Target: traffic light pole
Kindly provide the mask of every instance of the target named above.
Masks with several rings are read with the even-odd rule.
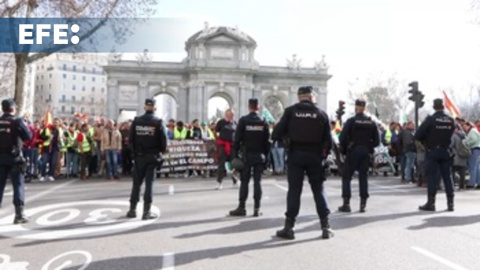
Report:
[[[419,118],[418,111],[419,111],[418,104],[419,103],[415,102],[415,129],[419,128],[418,127]]]

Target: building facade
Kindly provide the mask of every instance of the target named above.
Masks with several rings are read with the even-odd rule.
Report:
[[[35,77],[34,118],[41,118],[49,108],[54,117],[65,118],[72,117],[74,113],[81,113],[90,116],[104,116],[106,105],[106,84],[107,76],[101,66],[84,59],[80,59],[61,57],[57,55],[38,61],[35,65],[36,72]]]
[[[303,68],[295,57],[287,63],[287,67],[260,66],[255,57],[256,42],[248,35],[235,28],[225,27],[210,27],[206,25],[204,29],[195,34],[187,40],[185,48],[188,56],[181,62],[176,63],[168,62],[151,62],[146,56],[144,61],[123,61],[113,57],[108,65],[104,67],[108,75],[107,106],[107,116],[115,119],[125,110],[142,113],[145,98],[165,94],[170,95],[175,101],[177,109],[177,119],[190,122],[194,119],[208,120],[208,101],[214,97],[222,97],[229,103],[229,107],[234,109],[239,116],[247,113],[247,102],[249,98],[258,98],[261,103],[273,99],[279,102],[283,108],[297,102],[297,90],[300,85],[312,85],[317,97],[317,104],[326,109],[327,91],[327,81],[332,77],[327,73],[328,68],[324,60],[315,64],[313,68]]]

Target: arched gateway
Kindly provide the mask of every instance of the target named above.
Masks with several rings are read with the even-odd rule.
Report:
[[[259,99],[262,105],[265,101],[278,100],[284,108],[296,102],[296,92],[298,87],[302,85],[312,85],[317,96],[317,102],[322,108],[326,108],[327,88],[327,81],[331,76],[326,73],[328,68],[323,60],[316,64],[314,68],[301,68],[294,55],[293,60],[288,62],[287,67],[259,66],[254,57],[256,42],[249,36],[235,28],[225,27],[210,27],[206,25],[204,29],[195,34],[187,40],[185,49],[188,55],[181,63],[163,62],[150,62],[146,61],[140,64],[136,61],[111,61],[105,68],[108,75],[107,108],[108,117],[116,119],[122,110],[135,110],[140,114],[143,110],[143,102],[146,97],[152,97],[163,93],[172,96],[176,102],[177,119],[188,121],[195,119],[208,120],[208,99],[217,96],[224,97],[236,112],[237,116],[247,113],[247,99],[254,97]]]

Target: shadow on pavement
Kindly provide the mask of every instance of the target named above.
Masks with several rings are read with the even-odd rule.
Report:
[[[189,251],[187,252],[175,253],[174,263],[176,267],[190,264],[207,259],[215,259],[232,255],[237,255],[243,252],[266,249],[272,249],[318,241],[322,241],[319,237],[297,241],[287,241],[272,237],[272,239],[264,241],[236,246],[229,246],[209,249]],[[133,270],[131,269],[140,270],[162,269],[163,265],[162,264],[163,256],[140,256],[138,257],[125,257],[98,261],[94,261],[89,265],[88,269],[104,270],[109,269],[121,270],[124,269]],[[70,270],[79,269],[76,267],[69,268],[65,268],[65,270]]]
[[[444,227],[449,227],[464,226],[474,224],[480,222],[480,215],[474,215],[470,216],[447,216],[435,217],[424,219],[422,224],[408,227],[409,230],[420,230],[435,227],[439,228]]]

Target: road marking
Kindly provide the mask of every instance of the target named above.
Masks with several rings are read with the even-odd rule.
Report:
[[[451,269],[460,270],[468,270],[468,269],[461,266],[448,260],[441,257],[437,255],[419,247],[412,247],[410,248],[421,254],[445,265],[451,268]]]
[[[52,188],[39,193],[32,196],[31,197],[27,196],[26,196],[25,200],[29,203],[35,200],[45,196],[55,191],[73,183],[77,181],[78,180],[72,180],[56,186]],[[10,211],[14,208],[11,206],[9,207],[5,207],[5,209],[0,209],[0,216],[4,214],[8,211]]]
[[[393,187],[385,186],[372,183],[368,183],[372,186],[375,187],[382,189],[385,189],[392,190],[404,193],[408,193],[412,192],[410,190],[406,190]]]
[[[285,191],[288,191],[288,188],[281,185],[277,183],[273,183],[273,185]]]
[[[167,252],[169,253],[165,253],[161,256],[163,257],[162,264],[162,270],[174,270],[174,266],[175,260],[174,253],[172,252]]]
[[[174,185],[169,185],[169,189],[168,194],[170,195],[174,195]]]

